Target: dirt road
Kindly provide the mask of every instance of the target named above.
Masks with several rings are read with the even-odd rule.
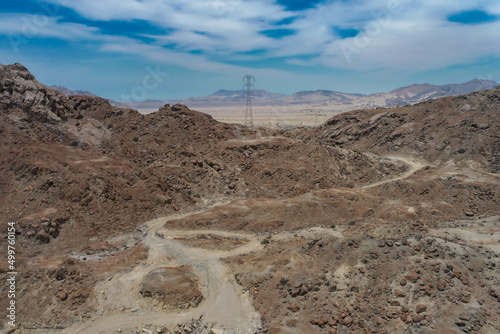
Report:
[[[137,265],[129,271],[116,274],[98,285],[95,290],[98,307],[98,315],[90,321],[81,322],[62,331],[62,333],[79,333],[84,334],[113,333],[120,329],[124,332],[143,324],[162,325],[169,327],[202,317],[205,322],[216,323],[216,327],[239,333],[255,333],[261,326],[259,314],[254,310],[248,293],[243,291],[221,260],[225,257],[240,255],[261,249],[260,239],[254,233],[239,233],[210,230],[184,231],[168,230],[163,227],[166,221],[190,216],[228,203],[228,200],[218,200],[206,204],[203,208],[192,212],[159,218],[145,223],[141,229],[143,233],[141,242],[149,249],[147,260]],[[146,275],[155,269],[175,266],[188,265],[196,277],[204,298],[202,302],[194,309],[166,311],[153,305],[149,299],[143,298],[140,293],[141,283]],[[209,234],[227,238],[245,239],[245,243],[227,251],[191,247],[175,239]],[[374,183],[360,188],[375,187],[390,182],[408,177],[424,166],[420,163],[401,157],[388,157],[386,159],[406,162],[411,167],[404,174],[391,179]],[[343,238],[342,232],[315,227],[302,230],[297,233],[305,236],[320,235],[324,233],[334,234],[335,238]],[[272,237],[277,240],[292,239],[297,232],[291,233],[284,232]]]

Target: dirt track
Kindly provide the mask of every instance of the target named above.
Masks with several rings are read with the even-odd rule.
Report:
[[[261,247],[255,236],[213,231],[205,231],[209,233],[232,237],[244,237],[250,241],[246,244],[231,251],[225,252],[212,252],[187,246],[175,240],[175,236],[183,236],[198,235],[204,233],[199,231],[170,231],[161,229],[166,219],[180,218],[190,216],[190,213],[152,220],[144,225],[144,236],[141,242],[150,249],[148,257],[145,263],[137,266],[130,271],[118,274],[97,287],[98,295],[97,299],[99,312],[102,317],[93,323],[82,323],[66,329],[62,333],[108,333],[115,332],[117,328],[126,329],[141,323],[174,325],[202,317],[205,321],[217,322],[220,327],[236,329],[236,333],[249,333],[255,331],[259,325],[260,318],[253,309],[247,294],[243,293],[241,289],[227,272],[220,260],[222,257],[243,254]],[[188,264],[197,277],[204,299],[197,308],[186,310],[178,310],[163,312],[157,307],[152,306],[149,300],[142,298],[139,293],[140,284],[145,276],[153,270],[168,266],[178,266]],[[223,203],[219,202],[206,205],[205,209],[209,209]]]
[[[254,333],[260,328],[260,316],[255,312],[248,294],[242,291],[242,287],[236,284],[233,276],[220,260],[225,257],[241,255],[261,249],[261,238],[252,233],[238,233],[213,230],[181,231],[164,229],[163,224],[168,220],[184,218],[229,203],[226,199],[205,204],[202,210],[155,219],[146,223],[140,230],[144,231],[141,242],[149,248],[148,258],[145,262],[136,266],[129,271],[116,274],[96,287],[98,308],[98,317],[93,321],[81,322],[62,331],[62,333],[87,333],[91,334],[115,332],[118,328],[125,330],[134,328],[139,324],[150,324],[159,325],[164,324],[168,327],[202,317],[204,321],[216,323],[218,327],[232,330],[236,333]],[[168,266],[180,266],[188,265],[196,276],[204,298],[198,307],[187,310],[179,310],[163,311],[158,307],[153,306],[150,300],[142,298],[139,292],[141,282],[148,273],[156,269]],[[246,239],[248,242],[229,251],[210,251],[205,249],[190,247],[175,239],[181,237],[196,236],[209,234],[225,237]],[[402,161],[410,165],[410,169],[401,176],[362,187],[366,189],[409,177],[424,166],[420,163],[401,157],[387,157],[387,159]],[[299,236],[312,237],[327,233],[337,238],[343,238],[342,232],[316,227],[298,231]],[[281,232],[272,239],[284,241],[297,237],[297,232]]]

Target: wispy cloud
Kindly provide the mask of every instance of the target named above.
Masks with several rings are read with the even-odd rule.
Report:
[[[27,39],[34,38],[56,38],[64,40],[87,40],[96,39],[99,32],[98,28],[70,22],[61,22],[62,17],[51,17],[43,14],[9,13],[0,13],[0,34],[8,36]]]
[[[268,77],[272,75],[300,80],[297,72],[332,70],[363,72],[405,71],[413,73],[475,63],[488,58],[500,59],[500,46],[497,33],[500,29],[500,4],[496,1],[480,0],[476,1],[456,0],[443,1],[427,0],[354,0],[350,1],[244,0],[140,0],[27,0],[30,9],[40,7],[37,15],[22,12],[23,4],[19,3],[19,11],[11,4],[8,13],[0,13],[0,35],[19,38],[13,41],[20,47],[32,38],[58,39],[73,42],[83,48],[106,55],[123,54],[139,59],[176,66],[195,71],[231,75],[250,72]],[[53,10],[43,12],[44,4],[51,4]]]
[[[355,29],[361,32],[356,36],[344,38],[334,38],[324,44],[324,52],[308,61],[300,59],[288,61],[297,64],[322,64],[331,68],[357,70],[396,70],[421,71],[469,63],[482,57],[500,57],[500,46],[497,42],[500,22],[491,20],[485,23],[472,26],[454,23],[448,20],[449,14],[470,10],[471,2],[457,1],[444,3],[440,2],[403,0],[386,2],[374,1],[371,8],[357,8],[351,16],[346,10],[349,6],[345,3],[334,3],[329,5],[333,12],[341,13],[345,21],[339,20],[338,26],[348,29]],[[492,14],[499,8],[489,8]],[[397,4],[394,11],[391,4]],[[315,21],[321,21],[319,16]]]
[[[191,66],[203,70],[233,67],[208,60],[213,56],[240,59],[241,53],[263,50],[245,58],[257,60],[265,58],[312,56],[309,62],[299,59],[287,59],[288,64],[321,64],[333,68],[367,70],[386,68],[396,69],[412,67],[416,71],[469,62],[479,57],[499,55],[497,39],[498,21],[491,22],[487,25],[479,24],[473,27],[453,24],[447,18],[463,11],[472,10],[479,5],[485,15],[495,15],[500,7],[485,1],[472,4],[468,1],[458,0],[445,2],[401,0],[318,1],[304,10],[292,10],[301,8],[285,2],[277,3],[269,0],[241,1],[235,0],[218,2],[202,0],[185,1],[89,0],[85,1],[67,0],[64,4],[87,19],[94,20],[121,21],[144,20],[167,30],[164,34],[144,35],[153,41],[150,45],[136,44],[137,52],[149,58],[158,58],[158,54],[166,54],[172,63],[191,62]],[[122,39],[127,43],[121,45],[115,42],[101,46],[104,51],[128,51],[130,40]],[[68,27],[85,34],[72,35],[76,38],[87,38],[96,34],[92,27],[81,27],[77,25]],[[342,46],[352,45],[355,50],[347,61]],[[51,34],[56,35],[56,30],[65,31],[69,23],[59,23],[63,29],[53,28]],[[225,6],[230,9],[223,12],[217,7]],[[204,56],[195,56],[192,52],[199,52]],[[338,31],[347,31],[351,33],[343,34]],[[110,42],[103,38],[104,43]],[[196,58],[198,63],[192,63]]]

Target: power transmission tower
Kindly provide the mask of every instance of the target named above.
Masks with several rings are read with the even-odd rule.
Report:
[[[254,77],[250,75],[247,75],[243,77],[243,82],[247,81],[246,82],[243,86],[244,91],[245,89],[244,95],[246,95],[246,99],[245,120],[245,126],[250,126],[253,130],[254,126],[253,119],[252,104],[252,100],[255,95],[254,93],[255,87],[255,85],[251,83],[256,81]]]

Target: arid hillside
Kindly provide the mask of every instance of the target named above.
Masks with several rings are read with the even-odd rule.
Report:
[[[433,101],[422,102],[416,105],[389,109],[380,108],[373,110],[360,110],[344,113],[334,117],[318,128],[312,131],[314,137],[322,142],[357,150],[374,152],[380,154],[407,154],[424,158],[438,165],[453,164],[491,171],[499,171],[500,164],[500,87],[455,97],[448,97]]]
[[[7,222],[16,222],[17,328],[0,323],[0,331],[19,334],[172,333],[237,334],[260,333],[469,333],[492,334],[500,331],[500,246],[500,157],[499,136],[500,88],[393,109],[360,110],[338,115],[316,129],[300,128],[284,131],[221,123],[209,116],[180,105],[166,105],[148,116],[131,109],[113,107],[103,98],[88,96],[66,96],[38,82],[22,64],[0,65],[0,214],[3,218],[0,247],[6,250]],[[7,285],[0,287],[0,308],[7,309]],[[9,268],[2,261],[0,278],[4,279]]]
[[[304,192],[314,186],[324,188],[336,185],[362,184],[386,175],[394,168],[404,168],[378,162],[363,155],[346,150],[298,142],[286,138],[268,137],[274,133],[263,130],[258,134],[238,126],[218,123],[208,115],[192,111],[181,105],[163,107],[158,112],[144,116],[133,110],[113,108],[105,99],[83,96],[65,96],[39,83],[22,65],[1,66],[1,130],[4,148],[1,153],[2,194],[6,200],[2,202],[0,210],[10,220],[48,217],[74,220],[76,229],[90,226],[99,229],[105,223],[107,229],[128,230],[145,219],[196,205],[202,198],[216,194],[234,194],[277,197]],[[378,172],[367,172],[366,166],[374,167]],[[294,159],[298,152],[304,158]]]

